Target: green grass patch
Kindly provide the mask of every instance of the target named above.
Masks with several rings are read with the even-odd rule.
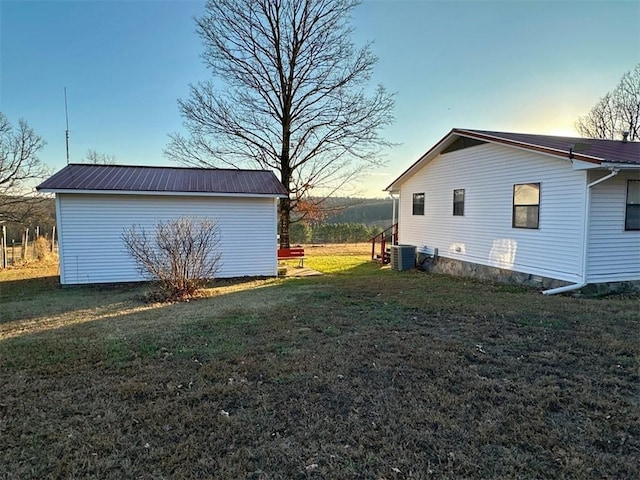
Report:
[[[310,257],[305,261],[305,265],[312,269],[319,271],[326,274],[365,274],[374,271],[379,267],[376,264],[371,262],[370,257],[365,255],[319,255],[321,254]]]

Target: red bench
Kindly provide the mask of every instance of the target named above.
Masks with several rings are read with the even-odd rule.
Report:
[[[278,260],[282,260],[299,259],[299,267],[303,267],[304,263],[305,255],[304,248],[298,247],[291,248],[280,248],[277,252],[277,256]]]

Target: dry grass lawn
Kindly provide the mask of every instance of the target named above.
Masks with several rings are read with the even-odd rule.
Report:
[[[0,273],[0,479],[80,478],[361,479],[502,479],[519,478],[640,479],[640,313],[638,296],[585,299],[543,296],[533,290],[414,272],[395,272],[368,262],[368,244],[353,250],[308,246],[306,265],[328,273],[322,277],[220,282],[208,290],[206,298],[186,303],[165,305],[144,303],[145,286],[59,288],[54,267],[42,270],[8,270]]]

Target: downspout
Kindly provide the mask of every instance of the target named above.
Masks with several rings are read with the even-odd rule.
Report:
[[[591,195],[592,187],[610,179],[614,177],[619,173],[618,169],[611,168],[609,174],[588,184],[587,185],[587,198],[585,210],[585,214],[583,232],[583,253],[581,282],[579,283],[556,288],[543,291],[542,294],[547,295],[552,295],[581,289],[587,285],[586,276],[586,272],[588,256],[587,247],[588,249],[588,227],[590,219]]]

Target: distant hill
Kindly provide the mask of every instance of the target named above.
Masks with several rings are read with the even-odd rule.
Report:
[[[375,225],[385,229],[390,226],[392,222],[392,210],[393,208],[391,199],[381,199],[377,198],[373,199],[351,198],[338,197],[327,200],[327,208],[330,210],[334,209],[334,213],[329,213],[325,221],[326,224],[349,223],[362,223],[371,226]]]

